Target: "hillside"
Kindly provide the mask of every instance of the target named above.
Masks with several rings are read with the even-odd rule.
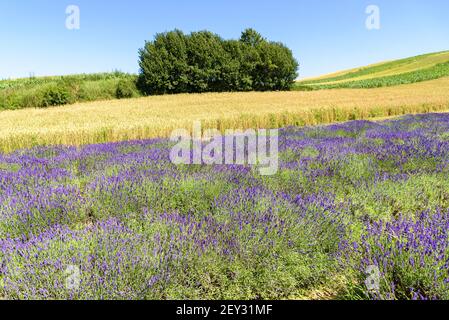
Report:
[[[449,51],[442,51],[444,52],[431,53],[403,59],[379,63],[363,67],[338,72],[318,77],[297,82],[295,89],[300,90],[304,90],[340,88],[366,88],[390,86],[425,81],[440,78],[445,76],[449,76]]]

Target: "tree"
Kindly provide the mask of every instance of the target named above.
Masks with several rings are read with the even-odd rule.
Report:
[[[226,63],[229,59],[229,55],[224,49],[223,44],[223,40],[217,35],[207,31],[193,32],[187,39],[188,47],[188,71],[190,92],[207,92],[212,91],[216,92],[221,91],[226,91],[227,87],[224,79],[225,67]]]
[[[187,56],[187,40],[182,31],[175,30],[170,32],[157,34],[153,42],[146,42],[145,47],[139,51],[140,58],[139,63],[140,68],[139,87],[144,93],[149,94],[179,93],[188,92],[189,86]]]
[[[269,42],[253,29],[246,29],[242,34],[240,40],[246,48],[242,66],[243,70],[242,72],[251,84],[252,89],[258,91],[281,90],[289,90],[298,76],[297,71],[299,65],[293,56],[291,50],[281,43],[277,42]]]
[[[250,46],[255,47],[261,43],[266,41],[257,31],[251,28],[248,28],[242,32],[240,40],[243,43]]]
[[[259,55],[260,61],[256,67],[254,82],[253,86],[255,90],[263,91],[276,90],[288,90],[293,84],[298,75],[296,71],[298,67],[298,63],[294,58],[290,49],[289,49],[281,43],[271,42],[262,42],[257,47]]]

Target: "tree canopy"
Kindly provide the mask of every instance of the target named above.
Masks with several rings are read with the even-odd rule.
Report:
[[[207,92],[289,90],[297,77],[298,63],[293,56],[291,50],[281,43],[269,41],[261,36],[258,32],[252,29],[243,30],[240,40],[225,40],[219,36],[209,31],[202,31],[185,34],[179,30],[156,34],[154,41],[146,41],[144,48],[139,50],[139,64],[140,68],[139,87],[146,94],[188,93]]]

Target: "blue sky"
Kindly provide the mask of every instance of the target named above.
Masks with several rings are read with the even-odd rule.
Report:
[[[31,72],[37,76],[110,71],[116,69],[127,72],[138,72],[138,49],[156,33],[178,28],[186,32],[208,29],[226,38],[238,38],[244,28],[253,27],[269,39],[283,42],[290,47],[301,65],[300,76],[307,77],[380,61],[410,56],[428,52],[449,50],[449,0],[271,0],[192,0],[188,1],[162,0],[0,0],[0,78],[28,77]],[[379,6],[381,29],[369,30],[364,26],[368,15],[364,12],[369,4]],[[70,30],[66,29],[66,7],[73,4],[80,8],[80,30]]]

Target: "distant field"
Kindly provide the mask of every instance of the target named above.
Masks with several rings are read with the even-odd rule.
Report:
[[[404,59],[380,63],[364,67],[339,72],[311,79],[304,80],[297,83],[295,88],[300,90],[311,89],[351,88],[368,88],[389,86],[412,83],[436,79],[445,76],[449,76],[449,51],[433,53]]]
[[[223,129],[227,128],[280,127],[291,125],[305,125],[415,113],[445,110],[449,109],[449,77],[436,80],[394,87],[371,89],[346,89],[303,92],[285,92],[202,94],[159,96],[122,100],[102,101],[42,109],[13,110],[0,112],[0,150],[5,152],[37,145],[63,144],[76,145],[168,136],[174,128],[190,128],[193,120],[201,120],[205,126]]]

